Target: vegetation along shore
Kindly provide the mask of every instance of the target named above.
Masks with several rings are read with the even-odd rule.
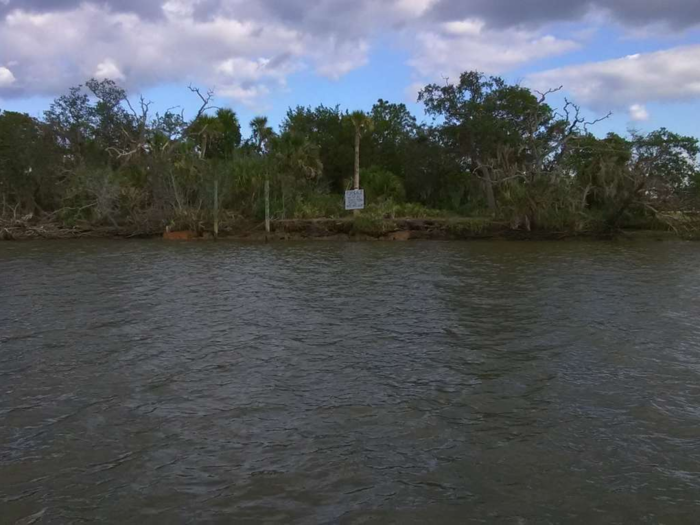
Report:
[[[558,89],[543,94],[475,72],[466,72],[453,84],[428,85],[418,95],[431,119],[421,124],[404,105],[379,100],[369,112],[346,112],[337,107],[292,107],[277,131],[262,116],[250,122],[250,137],[244,137],[235,111],[214,108],[214,94],[190,86],[190,94],[202,103],[191,120],[175,109],[156,114],[148,100],[131,101],[124,90],[110,80],[91,80],[55,100],[40,119],[9,111],[0,113],[0,240],[46,238],[119,237],[229,238],[387,239],[564,238],[580,236],[609,236],[621,231],[644,229],[695,237],[700,229],[700,176],[698,139],[662,129],[646,134],[598,136],[594,132],[601,119],[586,119],[575,102],[566,100],[556,108],[550,103]],[[343,192],[354,186],[357,171],[369,205],[357,216],[343,210]],[[265,233],[266,199],[271,219],[271,233]]]

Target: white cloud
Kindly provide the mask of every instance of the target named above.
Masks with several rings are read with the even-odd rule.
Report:
[[[632,104],[629,109],[629,115],[632,121],[641,122],[649,120],[650,116],[646,106],[639,104]]]
[[[649,117],[643,105],[652,102],[664,102],[689,101],[700,97],[700,44],[650,53],[631,55],[620,59],[576,65],[535,74],[526,79],[528,84],[540,90],[555,86],[564,85],[565,89],[574,95],[576,100],[596,110],[603,111],[622,109],[630,109],[631,103],[637,111],[630,111],[631,116]]]
[[[250,106],[257,106],[259,100],[270,93],[270,91],[266,86],[252,85],[254,86],[245,87],[235,82],[227,85],[218,92],[219,95],[223,97],[233,99]]]
[[[598,0],[541,0],[521,3],[507,0],[280,0],[0,0],[0,85],[0,96],[56,95],[92,77],[115,79],[132,92],[163,83],[197,84],[215,89],[217,94],[251,105],[285,87],[288,76],[304,68],[335,81],[368,63],[373,42],[398,43],[409,51],[416,86],[458,76],[464,70],[476,69],[489,74],[506,74],[542,59],[571,52],[592,36],[591,31],[615,20],[623,27],[645,27],[655,21],[667,26],[688,27],[700,20],[700,4],[695,0]],[[529,83],[547,88],[564,83],[579,101],[600,109],[628,110],[631,118],[648,118],[645,104],[657,100],[684,100],[700,97],[700,45],[665,52],[631,56],[625,59],[565,68],[530,76]],[[551,36],[552,23],[563,20],[582,22],[583,29],[567,39]]]
[[[95,78],[99,80],[107,79],[115,81],[122,82],[126,80],[126,77],[112,60],[108,59],[98,64],[98,65],[94,75]]]
[[[435,4],[436,4],[438,0],[397,0],[396,5],[397,9],[404,12],[413,17],[417,17],[422,15]]]
[[[372,40],[380,34],[394,40],[400,34],[414,55],[411,63],[426,82],[474,68],[490,72],[504,72],[537,59],[571,50],[576,44],[524,30],[502,31],[487,28],[482,20],[470,18],[447,21],[435,20],[431,14],[442,0],[355,0],[319,0],[312,4],[304,0],[152,0],[147,8],[136,0],[26,0],[19,9],[19,2],[11,2],[4,16],[0,10],[0,63],[15,62],[13,95],[55,95],[94,76],[116,80],[132,91],[163,83],[196,83],[214,88],[219,93],[247,103],[283,87],[289,74],[310,67],[319,75],[336,80],[368,63]]]
[[[414,82],[407,87],[404,91],[405,98],[407,102],[414,103],[417,101],[420,93],[425,87],[425,82]]]
[[[480,22],[472,20],[450,22],[441,26],[440,31],[423,31],[417,35],[413,58],[409,63],[424,77],[432,81],[444,77],[454,79],[462,72],[468,70],[476,70],[490,74],[501,74],[542,58],[563,54],[577,48],[578,44],[570,40],[561,40],[552,36],[524,30],[499,31],[487,29]]]
[[[282,25],[268,24],[224,18],[201,21],[187,16],[155,20],[143,19],[133,14],[112,13],[102,8],[85,4],[75,10],[36,14],[16,10],[0,21],[0,63],[13,61],[19,64],[13,71],[16,78],[13,88],[24,95],[38,94],[55,95],[92,77],[114,79],[132,90],[167,82],[198,83],[215,88],[219,93],[250,103],[254,96],[266,94],[276,85],[283,85],[287,75],[301,67],[309,47],[320,51],[327,46]],[[0,88],[8,83],[9,75],[5,73],[6,80]]]
[[[0,88],[4,87],[8,87],[15,83],[16,80],[11,70],[5,67],[0,67]]]
[[[335,38],[327,42],[327,47],[313,52],[312,56],[315,63],[317,72],[322,75],[333,80],[338,80],[342,77],[350,72],[363,66],[368,63],[369,43],[362,41],[357,41],[339,42]]]
[[[494,27],[541,27],[556,22],[578,22],[594,17],[616,22],[627,28],[654,25],[669,28],[687,28],[700,25],[700,4],[695,0],[516,0],[440,0],[435,6],[435,15],[443,19],[458,19],[467,16],[477,17],[486,21]]]
[[[485,24],[484,22],[477,19],[471,19],[467,20],[447,22],[443,24],[444,30],[446,34],[451,35],[463,36],[467,35],[472,37],[479,36],[484,28]]]
[[[233,78],[240,77],[246,78],[252,80],[259,80],[268,74],[274,74],[274,71],[268,69],[271,60],[264,58],[260,58],[256,60],[251,60],[240,58],[231,58],[220,63],[216,68],[216,72],[224,76]]]

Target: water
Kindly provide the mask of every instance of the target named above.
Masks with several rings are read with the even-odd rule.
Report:
[[[47,523],[441,523],[696,523],[700,510],[700,243],[398,243],[182,244],[84,241],[0,244],[0,523]]]

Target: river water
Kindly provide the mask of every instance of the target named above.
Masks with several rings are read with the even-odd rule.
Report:
[[[499,243],[301,243],[271,244],[66,241],[0,244],[0,523],[299,523],[303,524],[468,523],[697,523],[700,512],[700,243]]]

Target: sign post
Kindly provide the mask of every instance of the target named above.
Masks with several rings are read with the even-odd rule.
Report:
[[[365,195],[364,190],[356,189],[356,190],[345,191],[345,210],[363,210],[365,207]]]

